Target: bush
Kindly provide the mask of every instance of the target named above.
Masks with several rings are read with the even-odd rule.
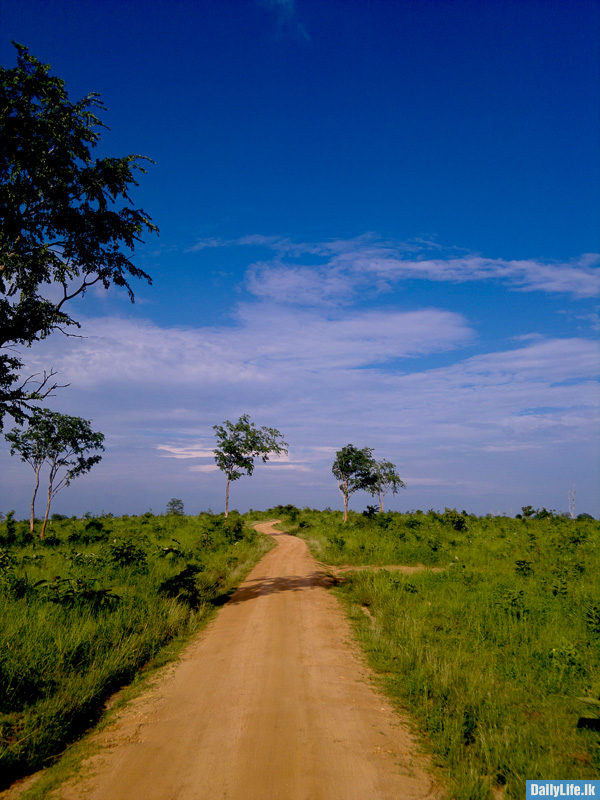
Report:
[[[178,599],[193,608],[197,608],[200,604],[203,598],[202,593],[202,588],[197,579],[202,567],[193,563],[189,563],[181,571],[161,582],[158,588],[159,593],[167,597]]]
[[[142,568],[146,566],[147,560],[147,555],[143,548],[131,540],[123,540],[115,539],[108,544],[107,555],[108,560],[120,567],[133,567]]]
[[[130,680],[169,640],[192,633],[207,617],[213,601],[225,594],[265,550],[265,539],[244,535],[243,521],[235,516],[227,530],[222,527],[222,518],[205,516],[201,519],[157,517],[98,519],[89,514],[85,519],[53,520],[52,530],[58,542],[52,546],[29,539],[23,545],[19,540],[27,523],[15,523],[13,514],[0,527],[0,538],[11,541],[0,548],[0,641],[8,644],[0,650],[0,788],[26,773],[48,764],[54,754],[94,721],[108,695]],[[211,547],[202,549],[202,567],[193,555],[210,524],[215,531]],[[144,537],[140,539],[140,527],[145,521]]]
[[[446,765],[455,783],[449,796],[466,800],[489,798],[498,793],[511,800],[525,796],[525,780],[556,775],[569,779],[598,778],[600,766],[596,734],[577,728],[578,718],[587,718],[598,706],[600,663],[600,523],[586,518],[576,521],[557,514],[524,507],[524,520],[493,516],[480,518],[452,509],[424,514],[390,514],[386,528],[380,526],[382,515],[352,517],[343,530],[336,513],[302,512],[307,525],[300,531],[320,560],[330,564],[383,565],[439,565],[440,571],[415,572],[409,580],[395,572],[369,570],[345,574],[338,590],[348,601],[372,666],[380,673],[382,684],[401,706],[409,709],[440,762]],[[361,607],[368,606],[369,618]]]

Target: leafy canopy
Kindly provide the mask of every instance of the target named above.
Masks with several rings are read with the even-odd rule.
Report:
[[[253,472],[255,459],[260,457],[263,462],[268,461],[270,455],[288,454],[287,443],[283,441],[282,434],[275,428],[264,427],[258,428],[250,419],[250,415],[244,414],[234,423],[228,420],[221,425],[213,426],[217,442],[217,447],[214,451],[216,463],[220,470],[224,472],[229,480],[237,480],[245,474],[251,476]]]
[[[166,512],[169,515],[175,515],[180,516],[184,515],[184,503],[181,499],[173,498],[167,503]]]
[[[375,479],[373,473],[375,463],[372,457],[372,448],[357,449],[353,444],[348,444],[336,453],[336,457],[332,466],[332,471],[337,480],[341,492],[347,498],[358,490],[372,488]]]
[[[65,415],[45,409],[35,409],[30,418],[26,429],[15,428],[4,436],[9,443],[11,455],[19,455],[22,461],[32,464],[42,461],[49,465],[55,479],[61,469],[64,473],[58,483],[53,483],[53,496],[62,488],[69,485],[75,478],[89,471],[91,467],[101,460],[101,455],[87,456],[88,451],[104,450],[104,434],[97,432],[93,432],[89,422],[81,418]]]
[[[383,506],[383,499],[388,492],[397,493],[400,488],[405,488],[407,484],[398,476],[396,465],[386,459],[379,461],[374,461],[371,469],[372,483],[367,489],[371,495],[379,497],[381,511]]]
[[[61,489],[68,486],[77,477],[90,471],[101,459],[100,454],[88,455],[94,451],[104,450],[104,435],[91,429],[90,423],[82,418],[65,415],[45,409],[36,409],[32,413],[25,429],[15,428],[4,436],[9,443],[11,455],[19,455],[22,461],[30,464],[36,474],[36,488],[34,492],[34,502],[40,466],[46,464],[49,469],[46,513],[43,522],[41,536],[43,538],[49,513],[51,501]]]
[[[0,430],[4,414],[9,413],[20,423],[32,409],[30,402],[49,394],[46,374],[34,392],[31,380],[21,381],[18,374],[24,364],[14,350],[15,345],[29,345],[55,331],[79,324],[65,310],[65,304],[77,295],[83,295],[91,285],[100,284],[107,288],[112,284],[126,289],[133,300],[129,277],[152,279],[132,263],[131,256],[143,233],[158,231],[145,211],[133,208],[129,193],[131,186],[136,186],[135,171],[143,172],[141,156],[92,158],[92,151],[100,141],[99,128],[104,127],[94,112],[105,108],[94,92],[77,102],[70,102],[63,80],[49,75],[49,66],[40,63],[24,46],[17,44],[17,68],[0,68],[0,318]]]

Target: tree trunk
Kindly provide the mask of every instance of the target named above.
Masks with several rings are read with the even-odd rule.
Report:
[[[35,471],[36,479],[35,487],[32,499],[31,505],[30,528],[30,533],[33,534],[34,533],[35,507],[35,502],[37,493],[39,486],[39,475],[41,466]]]
[[[345,494],[343,495],[344,501],[344,515],[343,522],[347,522],[348,516],[348,496],[349,495]]]
[[[225,516],[226,519],[228,516],[228,511],[229,491],[230,481],[229,477],[227,478],[226,493]]]
[[[384,497],[383,493],[379,492],[378,494],[380,510],[380,513],[383,513],[384,507]]]
[[[44,539],[45,532],[47,524],[51,502],[52,496],[52,484],[50,484],[48,490],[47,503],[44,518],[40,535],[40,539]]]

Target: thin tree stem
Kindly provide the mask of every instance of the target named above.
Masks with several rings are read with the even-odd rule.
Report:
[[[47,501],[46,509],[41,531],[40,535],[40,539],[44,539],[45,532],[47,524],[51,502],[52,496],[52,482],[50,482],[48,490]]]
[[[34,491],[31,504],[30,529],[30,533],[33,534],[34,532],[35,510],[35,502],[37,493],[39,486],[39,475],[41,467],[41,463],[40,466],[35,470],[36,480]]]

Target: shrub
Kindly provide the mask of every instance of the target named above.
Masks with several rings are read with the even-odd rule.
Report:
[[[123,540],[115,539],[108,544],[107,556],[108,560],[120,567],[136,567],[141,568],[145,566],[147,562],[147,555],[143,548],[131,540]]]

